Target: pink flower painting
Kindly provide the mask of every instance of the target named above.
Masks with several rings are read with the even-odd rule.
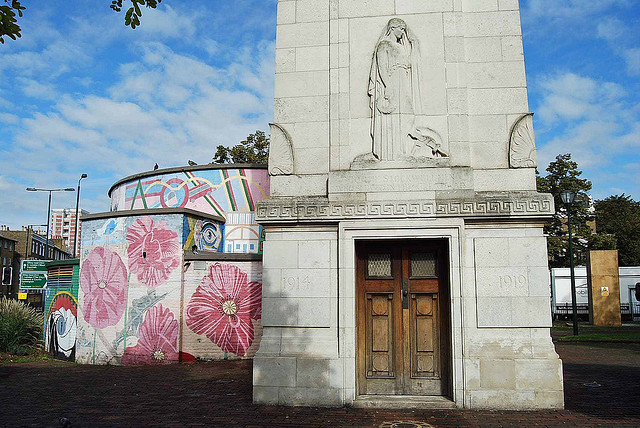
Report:
[[[237,267],[232,265],[217,263],[210,267],[209,275],[205,276],[193,295],[186,309],[186,324],[194,333],[205,335],[225,352],[233,353],[238,356],[245,356],[254,339],[254,327],[251,319],[257,320],[261,319],[261,302],[262,284],[257,282],[249,282],[247,274]]]
[[[128,284],[126,267],[118,254],[101,247],[92,249],[82,264],[80,275],[80,285],[84,294],[83,303],[83,317],[91,326],[100,329],[117,324],[124,312],[126,304],[126,292]]]
[[[127,237],[129,266],[131,273],[137,274],[138,280],[150,288],[156,288],[167,280],[175,268],[179,266],[180,260],[180,246],[177,233],[166,228],[166,223],[162,222],[155,225],[151,217],[147,216],[138,219],[128,228]]]
[[[139,339],[136,345],[125,349],[121,363],[125,365],[154,364],[158,364],[175,362],[179,360],[178,345],[178,322],[171,311],[160,304],[158,304],[147,311],[139,331]]]

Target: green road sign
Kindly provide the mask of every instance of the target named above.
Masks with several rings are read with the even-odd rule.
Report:
[[[23,260],[22,264],[20,288],[42,288],[46,285],[47,277],[47,269],[46,265],[47,261],[43,260]]]
[[[21,276],[21,281],[20,288],[42,288],[46,285],[47,277],[47,273],[37,273],[23,272]]]
[[[38,272],[42,272],[46,273],[47,269],[46,265],[47,261],[45,260],[22,260],[22,272],[30,271],[31,272],[35,271]]]

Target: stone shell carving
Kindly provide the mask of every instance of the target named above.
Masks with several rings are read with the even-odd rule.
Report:
[[[537,153],[533,128],[533,113],[529,113],[521,116],[514,124],[511,131],[509,146],[509,164],[511,168],[530,168],[537,167]]]
[[[270,126],[271,129],[268,168],[269,175],[290,175],[294,173],[294,162],[292,138],[285,128],[280,125],[275,123],[271,123]]]

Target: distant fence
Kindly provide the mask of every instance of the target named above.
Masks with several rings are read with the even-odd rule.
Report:
[[[629,304],[620,304],[622,320],[625,321],[640,321],[640,304],[637,303],[632,306]],[[573,312],[571,304],[555,304],[554,319],[557,320],[565,320],[572,319]],[[576,307],[579,320],[589,320],[589,314],[588,305],[578,304]]]

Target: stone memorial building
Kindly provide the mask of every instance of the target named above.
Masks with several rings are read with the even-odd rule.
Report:
[[[291,405],[418,406],[515,409],[563,407],[562,366],[550,338],[550,292],[543,222],[555,211],[551,195],[536,193],[536,150],[527,93],[518,0],[278,0],[274,123],[271,131],[270,198],[257,204],[256,220],[266,229],[263,265],[262,343],[254,359],[254,402]]]

